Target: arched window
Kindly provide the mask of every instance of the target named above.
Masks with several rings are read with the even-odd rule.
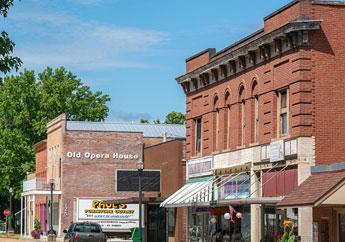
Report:
[[[259,103],[258,88],[257,81],[254,79],[252,83],[252,91],[251,95],[252,97],[252,103],[251,107],[252,111],[252,127],[251,142],[254,143],[258,142],[259,132]]]
[[[245,144],[245,110],[245,97],[244,92],[245,90],[243,85],[241,84],[240,88],[239,89],[239,127],[239,145],[241,146]]]
[[[230,92],[227,90],[225,94],[225,100],[224,111],[225,109],[224,117],[225,123],[224,121],[224,125],[225,137],[224,135],[225,140],[224,145],[226,149],[230,148],[230,137],[231,133],[230,126],[231,119],[230,110]]]
[[[214,140],[214,151],[218,151],[219,149],[219,131],[220,133],[219,124],[219,99],[217,95],[214,98],[213,104],[214,116],[214,136],[213,134]]]

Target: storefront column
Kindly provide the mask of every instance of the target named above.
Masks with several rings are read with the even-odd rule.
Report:
[[[32,230],[30,232],[34,229],[34,225],[36,217],[36,213],[35,215],[36,212],[35,195],[33,195],[32,200],[33,209],[32,207],[33,212],[32,225]]]
[[[301,237],[301,242],[308,242],[313,241],[313,208],[311,207],[299,207],[298,210],[298,228],[299,234]]]
[[[23,196],[21,196],[21,200],[20,204],[21,202],[20,213],[20,237],[24,236],[23,235]]]
[[[26,236],[26,235],[27,227],[26,229],[27,223],[27,199],[25,195],[24,198],[24,236]]]
[[[260,242],[261,219],[260,212],[260,205],[256,204],[252,204],[251,206],[250,204],[251,222],[251,241],[254,242]],[[250,185],[251,183],[250,192],[253,193],[250,197],[257,197],[261,194],[260,193],[259,189],[260,185],[258,178],[255,174],[253,170],[251,170],[251,176]]]

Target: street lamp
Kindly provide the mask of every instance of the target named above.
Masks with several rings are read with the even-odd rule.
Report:
[[[142,242],[142,192],[141,177],[144,169],[144,165],[142,161],[140,159],[137,163],[138,174],[139,192],[139,232],[138,241],[141,242]]]
[[[13,187],[9,188],[10,198],[9,204],[10,206],[10,213],[8,223],[8,233],[14,233],[14,231],[12,225],[13,218],[12,203],[13,189],[11,188]]]
[[[56,231],[53,228],[53,191],[55,187],[55,179],[53,178],[49,180],[50,184],[51,195],[50,204],[50,228],[48,232],[48,235],[56,235]]]

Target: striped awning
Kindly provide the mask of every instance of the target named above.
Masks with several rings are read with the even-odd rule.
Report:
[[[210,180],[192,183],[188,183],[181,188],[161,203],[161,207],[167,207],[165,208],[174,207],[186,207],[198,204],[200,206],[205,206],[209,205],[210,201],[212,201],[213,188],[212,184],[212,178]]]

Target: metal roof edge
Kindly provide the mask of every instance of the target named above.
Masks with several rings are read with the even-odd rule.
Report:
[[[341,162],[337,163],[325,165],[313,166],[311,168],[311,173],[313,174],[327,172],[334,172],[336,171],[345,170],[345,162]]]

